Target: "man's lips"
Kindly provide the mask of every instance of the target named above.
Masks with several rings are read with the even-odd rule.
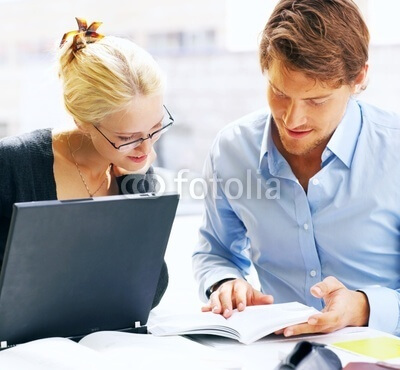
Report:
[[[147,155],[142,155],[144,156],[135,157],[137,156],[128,156],[128,158],[132,161],[136,163],[140,163],[146,160],[147,159]]]
[[[285,128],[289,136],[296,139],[299,139],[304,137],[311,133],[313,131],[312,129],[308,130],[300,130],[296,131],[290,130],[286,128]]]

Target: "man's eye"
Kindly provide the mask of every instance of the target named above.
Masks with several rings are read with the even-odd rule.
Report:
[[[311,100],[309,101],[311,105],[316,106],[320,106],[326,103],[329,100],[325,99],[327,100],[321,100],[323,101],[317,100]]]
[[[286,97],[286,95],[278,91],[274,90],[273,91],[273,92],[277,97],[284,98]]]

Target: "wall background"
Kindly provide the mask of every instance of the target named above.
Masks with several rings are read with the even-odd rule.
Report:
[[[266,105],[265,82],[258,65],[257,39],[277,0],[254,0],[247,2],[236,0],[170,0],[166,3],[159,0],[138,1],[116,0],[112,2],[88,0],[0,0],[0,136],[12,135],[42,127],[58,127],[71,124],[71,120],[64,111],[56,70],[54,53],[63,33],[76,28],[75,16],[87,17],[88,22],[99,20],[104,22],[100,29],[101,33],[129,37],[152,53],[167,75],[168,84],[165,102],[176,121],[176,125],[159,143],[158,165],[177,171],[182,168],[187,168],[196,173],[200,172],[207,152],[218,130],[234,119]],[[357,0],[369,26],[372,38],[370,53],[370,82],[367,90],[359,97],[385,109],[399,111],[400,83],[400,25],[398,18],[400,11],[400,2],[393,0]]]

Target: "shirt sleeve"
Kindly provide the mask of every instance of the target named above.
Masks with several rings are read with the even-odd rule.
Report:
[[[218,177],[217,171],[213,168],[212,158],[209,156],[204,167],[204,178],[207,185],[205,195],[205,208],[202,227],[200,229],[199,241],[195,249],[192,260],[194,274],[199,286],[199,293],[200,297],[203,301],[207,301],[207,297],[206,292],[211,285],[223,279],[230,278],[245,278],[249,273],[251,262],[248,254],[249,250],[249,242],[246,236],[246,229],[239,217],[234,211],[224,193],[222,183]]]
[[[367,295],[370,308],[370,314],[368,326],[374,329],[391,333],[398,336],[400,335],[400,289],[396,290],[384,287],[368,287],[370,288],[357,289]]]

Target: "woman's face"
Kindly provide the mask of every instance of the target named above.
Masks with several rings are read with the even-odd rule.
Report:
[[[128,109],[109,115],[95,127],[91,125],[89,129],[93,144],[98,152],[103,157],[109,162],[128,171],[138,171],[146,165],[147,157],[151,151],[155,140],[145,140],[139,146],[123,151],[117,150],[110,142],[114,143],[116,147],[139,139],[148,137],[148,135],[161,128],[165,119],[166,112],[163,107],[163,101],[161,93],[160,95],[144,96],[136,96]]]

